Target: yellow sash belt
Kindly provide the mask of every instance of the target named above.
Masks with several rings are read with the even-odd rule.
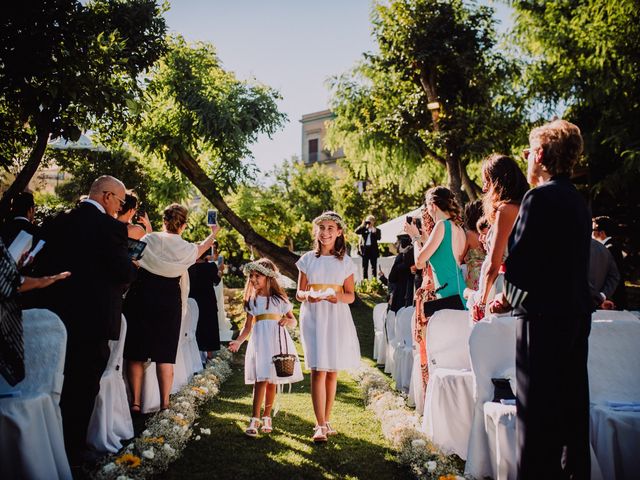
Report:
[[[260,314],[255,316],[255,321],[268,320],[279,320],[283,317],[281,314],[271,313],[266,313],[264,314]]]
[[[343,287],[342,285],[332,284],[312,284],[308,285],[309,290],[317,291],[321,291],[326,290],[330,288],[334,290],[337,293],[343,293]]]

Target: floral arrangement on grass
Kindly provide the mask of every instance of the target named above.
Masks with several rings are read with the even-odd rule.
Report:
[[[177,393],[171,399],[169,408],[152,416],[147,422],[145,430],[119,453],[108,456],[92,477],[101,480],[111,480],[144,479],[159,474],[167,469],[169,465],[179,457],[191,437],[199,441],[202,435],[209,435],[211,430],[203,428],[197,429],[198,423],[194,423],[197,417],[197,410],[200,405],[219,394],[219,386],[233,373],[229,364],[233,354],[223,346],[221,351],[215,358],[208,361],[205,368]]]
[[[380,418],[383,434],[398,451],[398,459],[401,464],[406,465],[417,478],[423,480],[464,480],[472,477],[464,477],[460,467],[454,458],[444,455],[425,435],[420,429],[420,418],[414,411],[407,408],[405,399],[391,388],[388,378],[381,373],[375,368],[362,364],[361,368],[353,374],[355,380],[359,383],[365,404]]]

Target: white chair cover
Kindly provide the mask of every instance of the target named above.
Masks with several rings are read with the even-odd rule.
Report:
[[[185,335],[185,363],[190,362],[191,368],[191,374],[190,376],[203,370],[203,364],[197,342],[196,333],[199,317],[199,308],[195,299],[189,297],[187,315],[191,317],[191,321]]]
[[[59,400],[62,387],[67,336],[65,326],[57,316],[48,310],[35,309],[23,311],[25,379],[13,387],[9,386],[0,375],[0,478],[49,479],[72,479],[71,472],[65,451]]]
[[[193,303],[188,302],[185,314],[182,319],[178,347],[176,357],[176,362],[174,366],[174,376],[173,385],[171,391],[172,394],[177,393],[182,387],[188,383],[193,373],[193,365],[191,349],[191,343],[189,339],[189,334],[193,320],[192,314],[193,310]]]
[[[402,312],[397,322],[396,329],[397,338],[395,350],[393,377],[396,383],[396,388],[403,392],[408,393],[411,379],[411,373],[413,365],[412,319],[414,310],[414,307],[406,307]]]
[[[411,377],[410,382],[407,403],[409,406],[414,407],[418,415],[423,415],[424,407],[424,399],[425,395],[423,391],[419,347],[413,334],[415,328],[416,316],[414,310],[414,314],[412,317],[412,344],[413,348]]]
[[[222,278],[218,285],[214,286],[214,291],[216,296],[218,312],[218,320],[220,339],[223,342],[231,341],[233,337],[233,332],[231,323],[226,316],[224,302],[224,291],[223,280]]]
[[[466,458],[468,441],[473,411],[473,375],[470,368],[468,340],[470,331],[467,311],[442,310],[437,312],[431,317],[427,326],[427,353],[429,361],[429,378],[425,399],[423,423],[422,427],[426,434],[446,453],[455,453],[463,459]]]
[[[592,329],[589,341],[589,357],[588,361],[591,404],[590,427],[591,441],[602,470],[604,478],[627,479],[637,478],[640,471],[640,458],[638,447],[640,443],[640,375],[636,372],[640,361],[640,322],[636,320],[597,320],[592,322]],[[636,403],[637,408],[628,408],[632,411],[616,410],[607,405],[607,401]]]
[[[385,365],[384,372],[387,373],[392,373],[394,365],[394,357],[395,333],[397,317],[402,309],[397,312],[389,311],[387,314],[385,322],[385,329],[386,337],[384,365]]]
[[[500,461],[504,456],[506,446],[495,443],[502,440],[509,441],[510,437],[497,432],[498,425],[507,423],[515,429],[515,419],[510,417],[511,408],[515,413],[515,407],[508,407],[505,418],[495,419],[495,409],[506,406],[491,403],[494,393],[494,388],[491,378],[509,378],[515,394],[515,371],[516,319],[512,317],[499,317],[492,315],[474,325],[469,338],[469,345],[471,364],[475,379],[474,386],[474,406],[473,419],[469,439],[465,472],[476,478],[483,478],[487,476],[497,479],[506,478],[505,474],[512,465],[507,461],[505,465]],[[515,431],[514,429],[512,446],[511,450],[515,449]],[[487,415],[485,425],[485,411]],[[485,408],[487,401],[489,405]]]
[[[141,409],[142,413],[150,413],[159,411],[160,407],[160,398],[159,387],[156,370],[156,362],[148,362],[144,364],[144,370],[141,394]]]
[[[625,310],[621,311],[613,310],[596,310],[592,315],[592,320],[627,320],[638,321],[638,317],[634,313]]]
[[[129,408],[125,384],[123,376],[123,352],[127,329],[126,318],[122,315],[121,326],[119,340],[109,342],[110,352],[109,361],[100,381],[100,389],[95,401],[94,408],[87,432],[87,444],[99,452],[118,452],[122,447],[122,441],[132,438],[134,434],[133,424]]]
[[[380,303],[374,306],[373,313],[374,341],[373,352],[373,359],[377,360],[384,347],[384,323],[386,311],[388,307],[388,303]],[[377,363],[383,363],[382,361]]]

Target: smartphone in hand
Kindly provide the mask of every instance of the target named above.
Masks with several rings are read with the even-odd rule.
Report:
[[[217,225],[217,211],[210,208],[207,212],[207,225],[210,226]]]
[[[413,220],[413,217],[411,216],[406,216],[406,223],[408,224],[412,224]]]

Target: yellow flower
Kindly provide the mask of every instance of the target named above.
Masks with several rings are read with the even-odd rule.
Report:
[[[174,416],[173,419],[176,423],[183,426],[188,424],[188,422],[186,419],[176,416]]]
[[[164,437],[162,436],[158,436],[160,437],[147,437],[143,438],[143,441],[148,443],[152,443],[163,444],[164,442]]]
[[[126,466],[132,468],[138,467],[141,463],[141,459],[137,456],[129,453],[125,453],[116,459],[115,462],[116,464]]]
[[[192,390],[202,395],[206,394],[207,392],[203,388],[199,387],[192,387]]]
[[[456,476],[452,474],[450,474],[446,475],[440,476],[438,480],[456,480]]]

